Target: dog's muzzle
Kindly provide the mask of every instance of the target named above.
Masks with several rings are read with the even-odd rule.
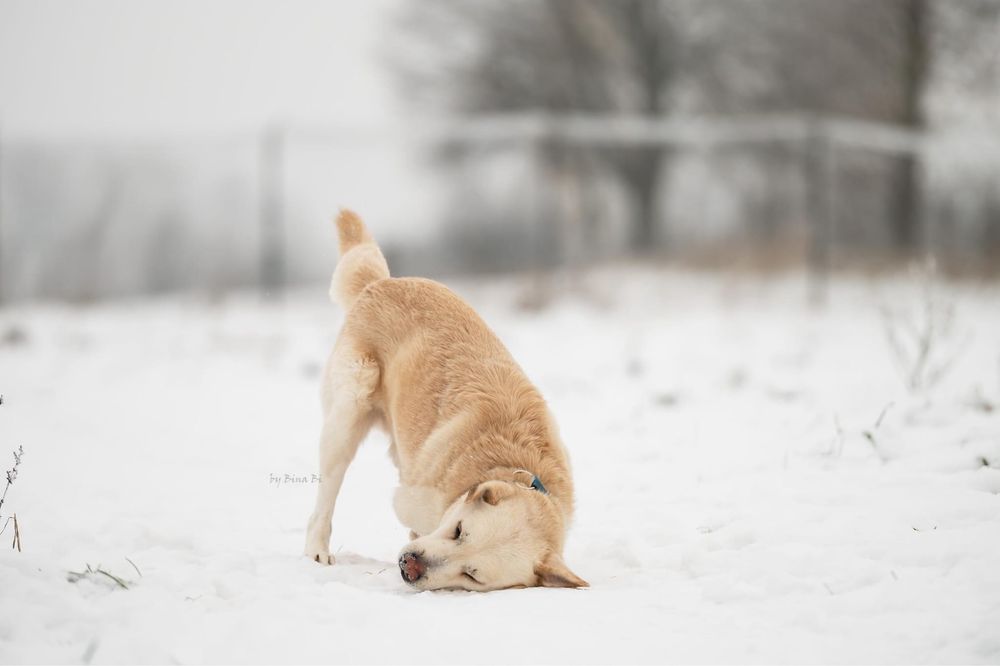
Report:
[[[398,562],[402,579],[411,584],[415,583],[426,574],[426,564],[419,554],[411,552],[401,555]]]

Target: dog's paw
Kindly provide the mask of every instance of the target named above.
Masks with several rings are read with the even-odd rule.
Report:
[[[336,562],[334,556],[330,554],[326,548],[312,547],[307,547],[304,552],[304,556],[313,561],[323,565],[332,565]]]

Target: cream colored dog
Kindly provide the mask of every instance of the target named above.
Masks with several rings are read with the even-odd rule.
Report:
[[[415,278],[390,278],[386,261],[361,220],[351,211],[342,211],[337,220],[341,257],[331,283],[330,296],[347,310],[344,325],[326,366],[322,389],[324,416],[319,455],[321,481],[307,532],[305,555],[322,564],[334,563],[329,548],[333,510],[345,473],[362,439],[373,425],[381,425],[391,438],[390,454],[399,470],[400,484],[394,499],[395,511],[414,539],[402,551],[398,563],[403,579],[417,589],[461,588],[482,591],[531,586],[580,587],[588,584],[569,570],[560,555],[573,507],[573,488],[568,459],[545,401],[491,330],[463,300],[438,282]]]

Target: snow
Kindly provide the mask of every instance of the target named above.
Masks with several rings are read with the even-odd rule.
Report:
[[[299,557],[312,500],[319,413],[317,377],[342,315],[325,301],[325,285],[291,294],[282,303],[263,303],[250,294],[213,301],[192,296],[88,306],[30,305],[0,310],[0,469],[9,467],[6,450],[24,444],[25,458],[3,509],[18,513],[23,552],[0,548],[0,662],[596,663],[601,662],[1000,662],[1000,310],[996,286],[947,285],[942,293],[958,307],[950,370],[937,385],[921,393],[909,393],[888,349],[879,302],[905,303],[921,293],[906,281],[835,280],[826,308],[806,307],[802,276],[701,275],[646,268],[608,268],[583,275],[580,288],[539,312],[517,309],[523,281],[451,281],[490,322],[552,404],[575,465],[579,506],[565,558],[593,586],[585,590],[516,590],[491,593],[414,593],[403,584],[393,561],[407,534],[391,513],[394,475],[382,435],[372,435],[348,473],[334,519],[335,566],[324,568]],[[101,574],[69,581],[89,564],[122,578],[128,590]]]

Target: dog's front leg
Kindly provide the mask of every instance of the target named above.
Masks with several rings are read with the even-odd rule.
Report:
[[[347,469],[354,457],[358,447],[372,424],[372,415],[369,399],[372,391],[378,380],[378,369],[374,364],[362,361],[350,364],[341,372],[334,373],[334,378],[338,380],[334,386],[332,403],[326,412],[320,440],[319,455],[320,481],[318,486],[315,506],[307,527],[305,554],[308,558],[323,564],[332,564],[334,559],[329,552],[332,518],[337,498]]]

